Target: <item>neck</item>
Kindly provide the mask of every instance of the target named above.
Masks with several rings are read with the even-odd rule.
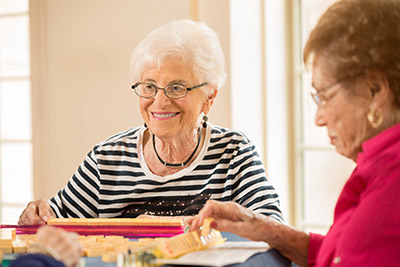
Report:
[[[199,127],[196,134],[196,138],[195,143],[189,142],[193,144],[191,144],[189,149],[185,149],[185,145],[181,146],[177,146],[176,143],[172,145],[168,142],[164,142],[162,148],[158,150],[156,147],[156,139],[154,133],[152,136],[152,143],[154,152],[159,162],[165,166],[170,167],[183,167],[187,165],[191,162],[197,151],[201,141],[201,128]],[[186,142],[181,142],[184,144],[188,144],[187,140]]]

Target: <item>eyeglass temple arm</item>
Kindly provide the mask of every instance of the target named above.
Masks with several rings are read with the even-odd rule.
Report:
[[[204,86],[208,84],[208,82],[205,82],[203,83],[190,88],[187,88],[188,91],[198,88]]]
[[[137,85],[138,87],[140,83],[138,82],[131,86],[132,89],[136,89]]]

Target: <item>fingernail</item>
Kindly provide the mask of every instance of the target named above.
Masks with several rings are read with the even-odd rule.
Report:
[[[43,219],[46,223],[47,222],[49,218],[46,216],[44,216]]]

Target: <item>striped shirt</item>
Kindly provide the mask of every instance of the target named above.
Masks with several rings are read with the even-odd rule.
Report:
[[[208,198],[221,201],[234,201],[254,211],[270,216],[279,221],[284,221],[280,210],[278,196],[274,188],[268,181],[263,165],[253,144],[243,133],[229,129],[208,124],[204,144],[199,154],[190,165],[176,173],[165,176],[159,176],[152,173],[146,164],[143,153],[143,134],[146,128],[142,127],[134,127],[111,137],[93,148],[64,188],[59,191],[49,202],[57,217],[64,218],[93,218],[134,217],[139,214],[131,216],[125,216],[136,212],[154,215],[195,215]]]

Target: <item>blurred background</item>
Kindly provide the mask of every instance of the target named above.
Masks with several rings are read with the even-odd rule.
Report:
[[[314,115],[316,107],[309,94],[310,74],[301,63],[302,49],[309,33],[321,14],[334,1],[310,0],[283,0],[279,1],[259,0],[81,0],[56,1],[48,0],[0,0],[0,223],[16,224],[20,214],[28,202],[34,199],[52,197],[65,185],[87,153],[99,142],[118,132],[143,123],[138,106],[138,99],[130,88],[129,59],[132,50],[151,30],[174,19],[185,18],[204,21],[217,32],[225,52],[228,77],[226,84],[220,90],[209,117],[213,124],[241,130],[254,142],[264,162],[269,178],[278,190],[286,222],[301,229],[325,233],[332,221],[334,205],[342,187],[355,165],[349,160],[337,154],[329,143],[325,129],[315,128]]]

